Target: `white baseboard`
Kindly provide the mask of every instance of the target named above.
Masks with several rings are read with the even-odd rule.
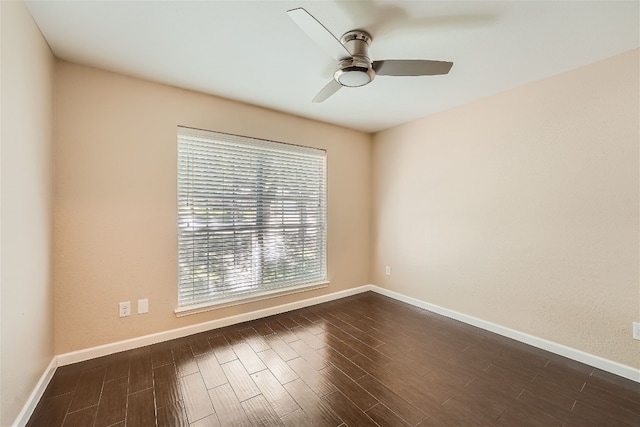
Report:
[[[379,287],[374,285],[370,285],[370,290],[397,300],[465,323],[533,346],[577,361],[640,383],[640,369],[638,369],[560,344],[515,330],[490,322],[413,298],[400,293]]]
[[[15,426],[25,426],[29,420],[52,378],[57,368],[57,357],[54,356],[37,383],[25,404],[12,425]]]
[[[640,370],[632,367],[541,338],[468,315],[445,308],[393,291],[373,285],[365,285],[338,292],[241,314],[185,327],[108,344],[63,354],[57,356],[57,365],[61,366],[161,342],[239,323],[286,312],[338,299],[368,291],[373,291],[400,301],[465,323],[583,363],[640,383]]]
[[[342,298],[371,290],[371,284],[362,286],[302,300],[237,315],[214,320],[185,327],[148,335],[62,354],[57,356],[58,367],[132,349],[194,334],[235,324],[270,316]]]

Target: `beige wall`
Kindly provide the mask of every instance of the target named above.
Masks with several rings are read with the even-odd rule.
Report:
[[[434,304],[631,366],[640,368],[640,342],[632,340],[631,321],[640,321],[639,238],[639,58],[638,49],[588,66],[376,134],[373,149],[374,201],[372,275],[375,284]],[[392,265],[392,276],[384,276],[384,265]]]
[[[8,2],[0,1],[1,15],[1,191],[1,298],[0,384],[1,406],[0,425],[11,425],[53,357],[53,300],[50,274],[51,214],[51,151],[53,128],[54,57],[22,2]]]
[[[218,98],[67,63],[61,61],[58,66],[54,168],[54,229],[55,349],[58,354],[176,328],[363,285],[369,283],[370,211],[370,135]],[[176,288],[176,125],[206,129],[323,148],[328,151],[328,272],[331,285],[324,289],[178,318],[173,313],[177,305]],[[149,297],[150,314],[118,318],[118,301],[132,301],[135,314],[135,300]]]

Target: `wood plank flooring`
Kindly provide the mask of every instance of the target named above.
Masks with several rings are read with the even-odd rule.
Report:
[[[461,426],[640,426],[640,384],[608,373],[370,292],[328,303],[58,368],[27,426],[159,426]]]

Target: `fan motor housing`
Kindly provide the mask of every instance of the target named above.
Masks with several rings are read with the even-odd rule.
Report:
[[[346,33],[341,37],[341,42],[345,47],[353,56],[350,58],[342,60],[338,69],[334,74],[334,79],[343,86],[350,87],[357,87],[365,85],[371,82],[375,77],[375,72],[371,66],[371,62],[368,56],[368,48],[371,42],[372,38],[367,32],[360,30],[354,30]]]

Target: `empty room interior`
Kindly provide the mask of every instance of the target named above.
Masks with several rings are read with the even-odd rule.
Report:
[[[93,2],[1,1],[0,426],[228,426],[232,425],[421,426],[640,426],[640,3],[636,1],[547,2],[423,1],[109,1]]]

